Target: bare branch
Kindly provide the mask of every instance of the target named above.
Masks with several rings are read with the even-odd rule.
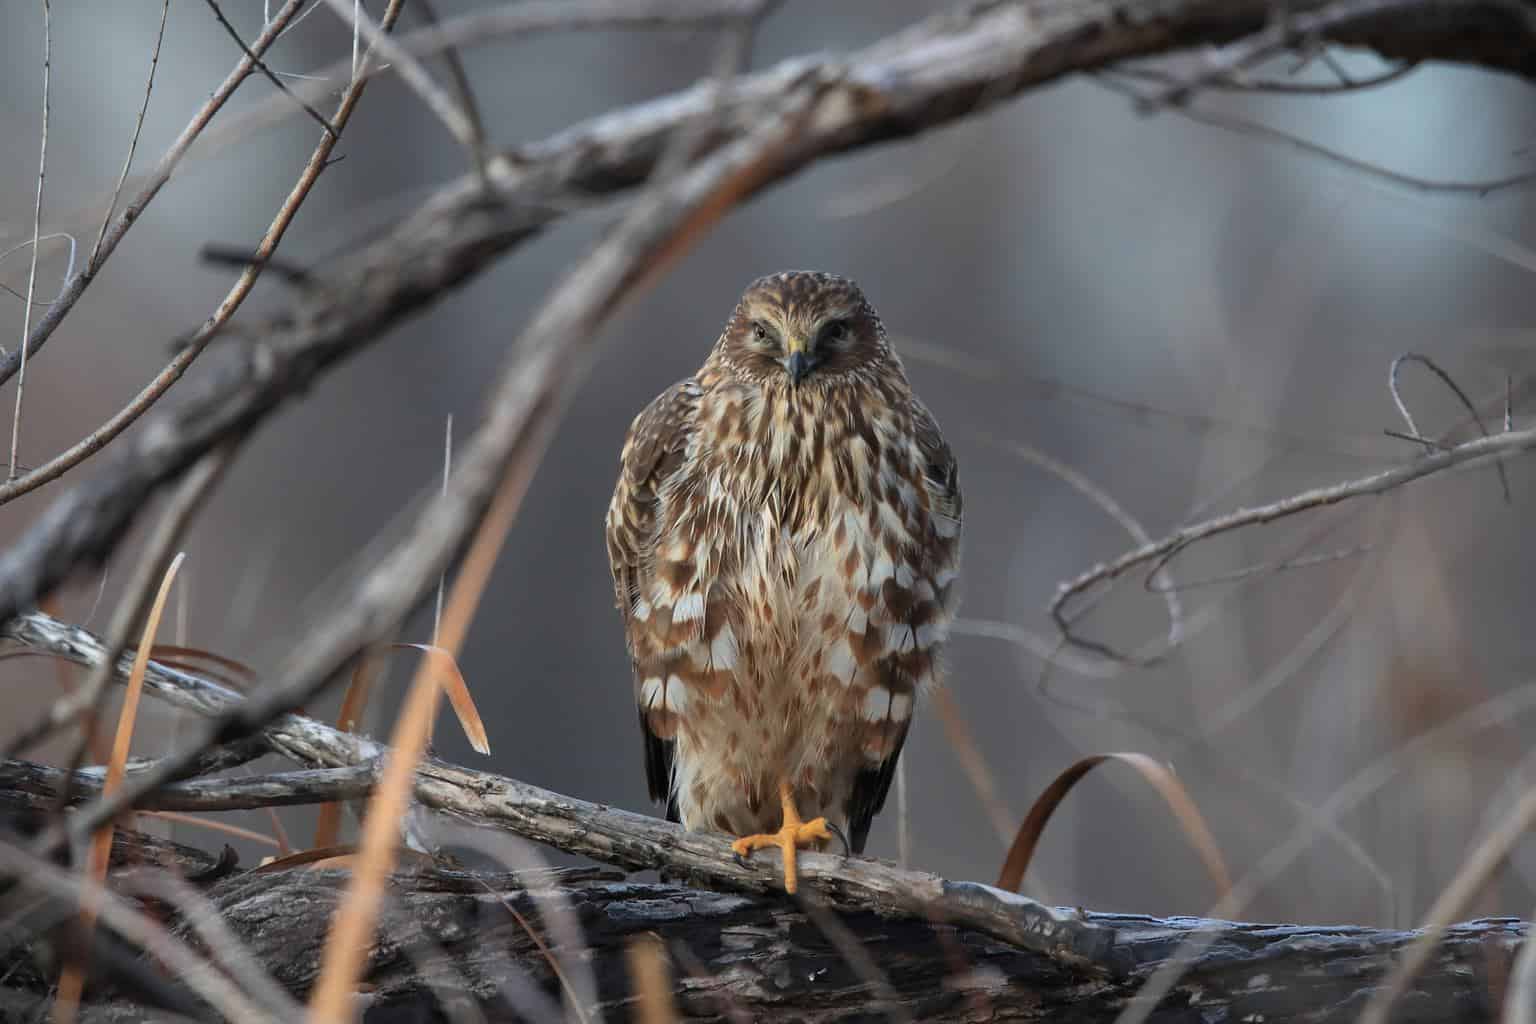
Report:
[[[237,30],[226,18],[216,0],[205,0],[215,17],[226,32],[246,56],[281,93],[287,96],[327,132],[335,140],[338,135],[337,129],[317,110],[307,101],[293,94],[282,80],[272,72],[256,53],[247,45]]]
[[[173,173],[189,148],[237,88],[254,69],[254,64],[245,57],[212,94],[163,156],[138,194],[93,249],[92,257],[78,275],[74,276],[44,317],[28,335],[27,344],[34,354],[41,349],[81,296],[102,265]],[[252,45],[252,51],[259,56],[269,48],[303,5],[306,0],[288,0],[265,26],[261,35]],[[20,352],[0,358],[0,385],[19,371]]]
[[[1141,565],[1164,562],[1195,542],[1248,526],[1263,524],[1364,496],[1384,494],[1406,484],[1458,466],[1506,457],[1536,448],[1536,428],[1476,439],[1443,451],[1434,452],[1410,463],[1353,480],[1303,492],[1277,502],[1253,508],[1243,509],[1182,528],[1153,543],[1139,547],[1106,564],[1101,564],[1060,585],[1048,609],[1066,643],[1114,658],[1126,657],[1109,645],[1082,637],[1074,631],[1074,617],[1068,614],[1067,606],[1074,598]]]
[[[103,243],[129,172],[131,168],[151,98],[168,16],[170,0],[163,0],[161,13],[144,94],[131,136],[129,148],[94,244],[87,261],[87,266],[97,266]]]
[[[476,164],[478,173],[484,176],[484,155],[483,138],[475,118],[442,90],[414,55],[388,36],[384,28],[374,22],[358,4],[348,7],[347,0],[324,0],[341,19],[352,23],[355,32],[367,41],[371,51],[375,51],[399,73],[401,77],[448,130],[451,136],[470,153]],[[356,64],[352,80],[355,85],[359,81],[367,62],[366,57],[361,66]]]
[[[181,377],[236,313],[269,263],[275,250],[328,163],[331,154],[362,96],[365,84],[359,80],[348,87],[328,128],[236,281],[212,315],[184,342],[169,364],[123,408],[80,441],[44,464],[0,486],[0,505],[51,482],[97,452],[146,413]],[[403,0],[393,0],[382,17],[386,29],[398,19]],[[94,272],[88,267],[83,277]],[[0,365],[0,382],[5,375]]]

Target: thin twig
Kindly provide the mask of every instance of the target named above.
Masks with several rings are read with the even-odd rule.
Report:
[[[134,159],[153,90],[156,73],[167,22],[170,0],[163,0],[162,9],[150,63],[144,95],[135,122],[127,154],[102,221],[98,234],[87,261],[87,266],[96,266],[107,231]]]
[[[100,450],[148,411],[185,373],[191,364],[223,329],[248,296],[297,213],[326,166],[340,135],[324,134],[252,255],[249,263],[213,313],[184,344],[170,362],[128,404],[76,444],[33,470],[0,486],[0,505],[49,483]],[[348,86],[332,119],[337,134],[345,128],[361,98],[366,82],[361,80]],[[381,21],[386,31],[398,18],[403,0],[392,0]],[[4,381],[4,368],[0,365],[0,382]],[[132,206],[124,215],[134,212]]]
[[[1359,478],[1303,492],[1263,506],[1243,509],[1182,528],[1155,542],[1127,552],[1111,562],[1097,566],[1059,586],[1048,610],[1066,643],[1116,658],[1127,657],[1109,645],[1077,635],[1073,627],[1074,617],[1067,615],[1068,603],[1094,586],[1116,579],[1133,568],[1167,558],[1204,539],[1249,526],[1269,523],[1283,518],[1365,496],[1386,494],[1404,485],[1458,466],[1521,453],[1536,448],[1536,427],[1472,440],[1443,451],[1431,453],[1413,462]]]
[[[483,147],[474,118],[439,87],[416,57],[387,35],[385,29],[371,19],[359,4],[354,3],[349,10],[346,0],[324,0],[345,21],[351,21],[355,32],[368,42],[370,51],[377,51],[381,58],[395,69],[403,80],[443,124],[452,136],[470,155],[477,174],[485,181],[489,180],[485,167]],[[360,81],[354,40],[354,85]]]
[[[63,292],[28,337],[27,343],[34,354],[40,351],[122,239],[169,179],[191,146],[238,87],[255,68],[248,58],[242,59],[193,117],[160,160],[139,192],[113,223],[81,272],[71,278]],[[286,0],[285,4],[265,27],[261,35],[252,45],[253,53],[264,54],[307,0]],[[19,352],[0,359],[0,385],[19,372]]]
[[[1142,100],[1147,108],[1179,106],[1187,102],[1197,90],[1214,82],[1231,80],[1245,70],[1298,43],[1324,40],[1329,32],[1401,9],[1419,6],[1419,0],[1346,0],[1326,5],[1317,11],[1299,12],[1287,11],[1283,16],[1271,18],[1268,26],[1226,47],[1207,53],[1198,73],[1169,87],[1158,95]]]
[[[36,186],[30,263],[24,311],[22,336],[18,356],[18,375],[12,427],[7,483],[16,479],[20,424],[36,282],[41,218],[47,162],[51,75],[51,9],[49,0],[42,0],[43,20],[43,69],[41,135],[39,165]]]
[[[1300,82],[1272,79],[1255,79],[1244,76],[1234,79],[1217,79],[1205,82],[1203,88],[1244,93],[1265,93],[1301,96],[1328,96],[1365,91],[1399,81],[1420,68],[1419,61],[1407,61],[1367,78],[1348,78],[1335,83]],[[1177,74],[1163,69],[1122,65],[1114,69],[1114,74],[1168,86],[1181,85],[1182,81]]]
[[[1461,403],[1482,436],[1491,436],[1476,406],[1454,378],[1429,357],[1415,353],[1404,353],[1394,358],[1389,369],[1389,387],[1393,400],[1413,439],[1423,444],[1430,450],[1440,446],[1439,442],[1423,437],[1400,393],[1399,380],[1401,366],[1406,362],[1415,362],[1427,368],[1439,378]],[[1510,487],[1504,465],[1500,462],[1495,466],[1501,485],[1504,500],[1507,505],[1512,501]]]
[[[1348,154],[1276,127],[1235,115],[1197,110],[1184,104],[1163,109],[1190,121],[1238,134],[1288,146],[1305,154],[1388,183],[1424,193],[1471,196],[1481,198],[1495,192],[1536,184],[1536,169],[1488,179],[1466,180],[1429,178],[1398,171]],[[1140,102],[1144,100],[1142,92],[1115,80],[1116,70],[1096,72],[1091,79],[1106,88]]]
[[[246,56],[280,92],[287,96],[315,121],[335,140],[340,137],[338,131],[325,116],[304,99],[294,94],[282,80],[268,68],[262,60],[245,42],[237,30],[226,18],[216,0],[205,0],[214,15],[226,32]]]

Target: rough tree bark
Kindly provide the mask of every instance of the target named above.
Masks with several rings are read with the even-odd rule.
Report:
[[[540,873],[532,883],[507,873],[426,866],[395,875],[365,977],[364,1020],[448,1020],[512,1018],[529,1007],[528,988],[555,1001],[562,990],[553,963],[570,973],[590,966],[596,997],[582,1009],[594,1019],[623,1020],[633,1015],[633,982],[625,955],[635,938],[659,936],[671,956],[680,1015],[700,1020],[781,1019],[816,1021],[863,1019],[1070,1021],[1112,1020],[1181,941],[1201,927],[1220,927],[1221,940],[1196,958],[1151,1021],[1350,1021],[1412,933],[1349,927],[1244,924],[1081,912],[1084,923],[1113,933],[1121,971],[1078,965],[1002,942],[975,929],[868,910],[843,911],[836,920],[876,965],[873,974],[862,972],[824,926],[816,911],[780,895],[752,896],[629,879],[612,870],[573,869]],[[161,842],[149,848],[156,861],[196,867],[217,878],[199,888],[259,966],[298,999],[314,983],[327,927],[346,880],[343,870],[300,867],[223,872],[208,858]],[[1430,1022],[1496,1020],[1511,960],[1528,927],[1513,920],[1483,920],[1455,927],[1393,1020]],[[35,946],[0,954],[0,1015],[21,1014],[47,1006],[46,971],[36,961]],[[551,897],[570,907],[580,924],[582,949],[537,944],[523,922],[543,933],[541,908]],[[87,1008],[83,1021],[163,1020],[165,1013],[107,993]],[[139,851],[147,842],[129,832],[120,845]],[[133,854],[123,853],[121,880],[131,880]],[[194,937],[184,921],[175,931]]]

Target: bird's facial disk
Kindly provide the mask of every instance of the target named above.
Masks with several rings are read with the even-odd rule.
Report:
[[[791,385],[797,387],[836,354],[852,337],[855,311],[836,309],[811,317],[789,315],[777,308],[758,306],[749,309],[746,326],[747,342],[755,351],[776,361],[787,375]]]

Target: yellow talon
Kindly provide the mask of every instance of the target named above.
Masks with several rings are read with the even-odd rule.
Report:
[[[818,846],[833,835],[824,816],[803,823],[794,802],[789,783],[781,783],[780,790],[783,812],[781,829],[776,833],[759,833],[738,838],[732,844],[733,851],[740,857],[745,857],[757,849],[775,846],[782,850],[784,867],[785,891],[793,895],[798,888],[797,855],[798,848]]]

